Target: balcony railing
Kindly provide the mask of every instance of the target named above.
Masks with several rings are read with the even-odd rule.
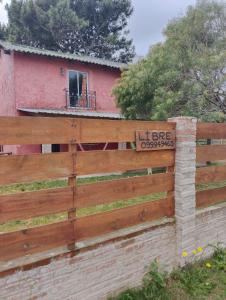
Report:
[[[83,93],[79,95],[78,94],[74,94],[66,90],[66,107],[69,108],[75,108],[92,110],[96,110],[96,92],[94,91],[81,92]]]

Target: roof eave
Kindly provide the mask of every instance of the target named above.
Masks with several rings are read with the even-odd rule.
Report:
[[[111,119],[115,119],[117,120],[124,119],[124,118],[121,114],[104,112],[88,111],[68,111],[56,109],[52,109],[34,108],[16,108],[20,111],[24,113],[26,113],[34,115],[34,114],[37,115],[37,114],[42,115],[70,117],[74,117],[83,118],[81,117],[88,118],[94,118]]]
[[[59,52],[37,48],[32,47],[28,46],[11,44],[11,43],[0,40],[0,47],[8,51],[13,51],[17,52],[22,53],[37,55],[49,57],[61,58],[62,59],[78,61],[83,63],[92,64],[113,68],[121,70],[125,68],[128,68],[128,65],[123,63],[119,63],[98,58],[86,56],[81,56],[74,54]]]

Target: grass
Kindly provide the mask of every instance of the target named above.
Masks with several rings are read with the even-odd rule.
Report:
[[[198,191],[211,189],[220,188],[226,186],[226,181],[221,181],[223,182],[217,182],[205,184],[200,184],[196,186],[196,188]]]
[[[9,194],[13,193],[34,191],[37,190],[51,188],[63,187],[67,186],[67,179],[64,180],[60,179],[62,180],[58,180],[46,181],[29,183],[21,184],[16,184],[4,186],[0,186],[0,195],[5,194]],[[96,182],[115,179],[126,178],[140,175],[146,175],[146,173],[136,173],[131,172],[129,173],[125,173],[121,175],[111,175],[94,177],[82,178],[78,179],[77,182],[78,185],[95,183]]]
[[[108,299],[115,300],[189,300],[221,300],[226,299],[226,250],[217,248],[212,258],[210,259],[201,261],[186,265],[184,268],[180,268],[174,271],[170,274],[160,272],[157,262],[152,263],[150,270],[144,279],[142,287],[134,289],[127,290],[115,297]]]
[[[157,200],[164,197],[167,194],[163,192],[164,193],[157,193],[145,196],[141,196],[127,200],[119,200],[109,204],[104,204],[88,208],[84,208],[77,210],[77,216],[80,217],[112,210],[150,201]],[[0,232],[7,232],[44,225],[50,224],[56,222],[62,221],[67,219],[67,212],[56,214],[33,218],[28,220],[24,220],[10,221],[0,225]],[[43,189],[63,187],[67,186],[67,180],[55,180],[51,181],[47,181],[24,184],[17,184],[6,186],[0,187],[0,195],[16,193],[24,192],[35,191]],[[90,184],[102,181],[108,180],[112,180],[137,176],[146,175],[146,173],[129,172],[121,175],[113,175],[97,177],[83,178],[77,180],[77,185]]]

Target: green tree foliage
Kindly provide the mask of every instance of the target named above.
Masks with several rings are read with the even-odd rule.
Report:
[[[129,18],[133,11],[130,0],[33,0],[13,0],[6,7],[8,14],[8,39],[13,42],[53,50],[74,53],[79,53],[107,59],[112,59],[117,61],[128,62],[134,57],[134,48],[131,40],[126,37],[128,33],[125,29]]]
[[[67,45],[71,33],[77,34],[78,30],[84,25],[84,21],[78,18],[75,12],[70,9],[68,0],[62,0],[58,1],[54,0],[39,0],[35,1],[31,0],[12,0],[10,4],[7,7],[9,23],[8,24],[8,37],[10,41],[22,44],[32,45],[31,46],[44,48],[52,50],[64,50],[65,45]],[[69,50],[71,50],[69,44]]]
[[[4,40],[6,35],[6,29],[5,25],[0,22],[0,39]],[[2,2],[2,0],[0,0],[0,5]]]
[[[118,85],[114,90],[119,105],[127,118],[161,119],[165,119],[170,116],[183,115],[192,115],[203,119],[214,120],[220,120],[225,118],[226,112],[226,6],[225,2],[219,2],[208,0],[197,1],[196,6],[188,8],[185,16],[171,21],[166,28],[165,33],[166,39],[164,43],[153,47],[146,58],[137,64],[124,71],[122,78]]]
[[[125,62],[131,61],[134,56],[134,48],[132,44],[132,40],[127,38],[128,31],[125,29],[128,23],[128,19],[131,15],[133,11],[131,0],[76,0],[72,2],[72,8],[78,15],[81,18],[88,21],[87,26],[82,27],[79,43],[80,51],[91,55],[96,53],[98,57],[103,57],[110,60],[111,58]]]
[[[0,39],[4,40],[6,36],[6,27],[2,24],[0,22]]]

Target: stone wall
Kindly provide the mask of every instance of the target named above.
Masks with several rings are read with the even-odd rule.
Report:
[[[163,266],[169,270],[176,264],[175,257],[175,223],[171,221],[152,227],[155,224],[149,224],[150,228],[141,233],[137,233],[137,235],[121,239],[120,241],[111,242],[88,251],[78,254],[71,258],[67,258],[56,260],[45,266],[38,267],[28,271],[18,272],[0,279],[0,299],[20,300],[33,299],[43,299],[55,300],[59,299],[94,300],[105,299],[114,292],[117,292],[128,287],[136,286],[140,284],[145,273],[148,269],[150,264],[154,259],[158,259]]]
[[[174,220],[165,220],[157,225],[153,223],[148,224],[148,228],[137,232],[135,236],[127,237],[127,230],[123,230],[121,234],[125,234],[125,238],[104,244],[92,249],[77,254],[73,257],[54,260],[47,265],[38,267],[27,271],[20,271],[4,277],[0,279],[0,299],[8,300],[26,300],[30,299],[55,300],[97,300],[104,299],[129,287],[134,287],[139,285],[153,260],[157,259],[162,267],[169,271],[178,265],[178,258],[176,244],[176,226]],[[197,246],[205,247],[210,243],[214,245],[221,243],[226,247],[226,204],[219,205],[197,211],[196,216],[195,241]],[[204,255],[209,256],[212,252],[214,248],[209,247],[205,250]]]
[[[196,223],[196,235],[195,233],[196,246],[204,246],[211,245],[206,249],[205,254],[207,256],[212,253],[214,249],[211,247],[212,245],[216,246],[219,242],[219,246],[226,248],[226,202],[220,204],[203,209],[197,210]]]

